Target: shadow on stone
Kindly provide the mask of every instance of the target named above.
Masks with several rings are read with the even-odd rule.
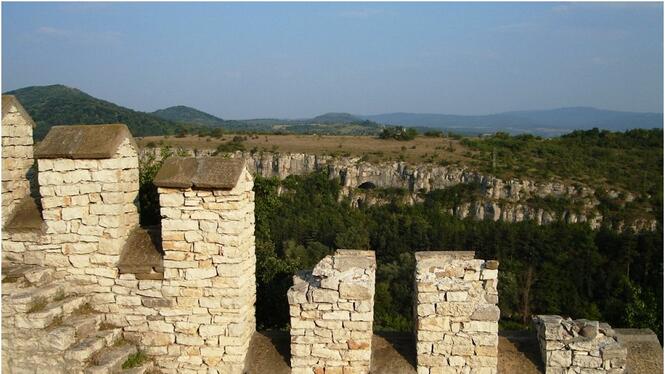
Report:
[[[41,215],[41,212],[35,199],[31,196],[26,196],[19,202],[5,225],[4,229],[10,232],[42,232],[44,227],[44,222]]]
[[[137,227],[130,233],[122,250],[118,264],[119,273],[128,273],[135,274],[138,279],[162,279],[164,270],[163,265],[163,252],[161,240],[161,226],[150,226],[148,227]]]

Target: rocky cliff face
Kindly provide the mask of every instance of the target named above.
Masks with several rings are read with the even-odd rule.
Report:
[[[371,193],[372,189],[396,188],[405,190],[404,203],[414,203],[422,200],[421,193],[471,183],[480,185],[481,195],[473,201],[464,202],[449,209],[450,213],[460,218],[470,217],[481,220],[516,222],[533,220],[542,225],[561,220],[568,223],[589,222],[592,228],[598,228],[604,219],[598,209],[599,203],[593,188],[579,184],[567,184],[557,181],[538,182],[526,179],[503,180],[493,176],[480,173],[464,167],[427,164],[412,165],[405,162],[393,162],[371,163],[363,161],[358,157],[341,157],[297,153],[237,152],[227,155],[234,158],[245,158],[251,172],[262,177],[277,177],[282,179],[290,175],[301,175],[320,171],[340,181],[344,196],[350,197],[354,205],[370,205],[385,201]],[[563,198],[572,203],[576,208],[550,209],[533,204],[534,199],[542,199]],[[627,228],[655,230],[657,222],[653,219],[615,224],[619,230]],[[185,150],[189,155],[199,157],[211,156],[215,150]],[[153,156],[159,157],[159,149],[146,148],[142,150],[142,157]],[[609,191],[610,196],[619,196],[619,191]],[[634,197],[628,194],[623,198],[629,202]]]

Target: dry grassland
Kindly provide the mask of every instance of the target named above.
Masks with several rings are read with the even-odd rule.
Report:
[[[363,157],[370,161],[404,160],[410,162],[463,163],[472,161],[473,154],[457,140],[448,138],[420,137],[410,141],[384,140],[369,136],[340,136],[318,135],[256,135],[252,136],[241,134],[239,136],[248,137],[242,142],[246,150],[276,152],[301,153],[323,155],[338,155]],[[189,149],[216,149],[218,145],[229,142],[235,135],[228,134],[221,138],[190,136],[179,138],[171,136],[156,136],[136,138],[140,147],[166,145]]]

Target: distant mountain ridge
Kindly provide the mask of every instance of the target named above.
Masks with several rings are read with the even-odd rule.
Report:
[[[308,121],[314,123],[318,123],[322,124],[331,123],[350,123],[362,121],[363,119],[348,113],[336,113],[330,112],[332,113],[327,113],[315,117]]]
[[[590,129],[595,127],[615,131],[622,131],[634,128],[663,128],[663,113],[648,113],[613,111],[586,107],[568,107],[555,109],[524,111],[515,111],[484,115],[463,115],[407,113],[389,113],[373,115],[359,115],[358,117],[389,125],[400,125],[410,127],[428,127],[441,129],[460,130],[484,132],[506,131],[512,133],[529,132],[538,133],[542,135],[556,135],[578,129]]]
[[[515,111],[484,115],[459,115],[424,113],[407,113],[401,112],[370,115],[357,115],[341,112],[330,112],[308,119],[264,119],[226,120],[194,108],[182,105],[169,107],[149,113],[132,110],[92,96],[80,90],[62,85],[27,87],[7,92],[16,96],[36,122],[35,139],[42,139],[52,125],[118,123],[126,123],[135,136],[170,135],[182,132],[205,132],[212,128],[222,128],[229,131],[240,131],[308,133],[336,135],[377,135],[383,125],[413,127],[421,131],[436,129],[466,134],[494,133],[501,130],[512,134],[527,133],[545,136],[554,136],[580,129],[600,128],[615,131],[622,131],[634,128],[663,128],[663,114],[615,111],[584,107],[573,107],[543,110]]]

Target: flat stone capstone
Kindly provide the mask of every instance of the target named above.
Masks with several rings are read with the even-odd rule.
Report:
[[[103,125],[80,125],[58,126],[52,127],[45,138],[35,149],[35,158],[42,159],[54,159],[58,158],[73,159],[107,159],[113,157],[122,143],[125,139],[129,139],[136,150],[137,148],[135,142],[127,126],[123,124],[105,124]]]
[[[192,158],[173,157],[166,160],[152,182],[158,187],[171,188],[193,188],[216,189],[232,189],[237,183],[244,167],[244,161],[240,159],[227,159],[219,157],[206,158],[202,159]]]

